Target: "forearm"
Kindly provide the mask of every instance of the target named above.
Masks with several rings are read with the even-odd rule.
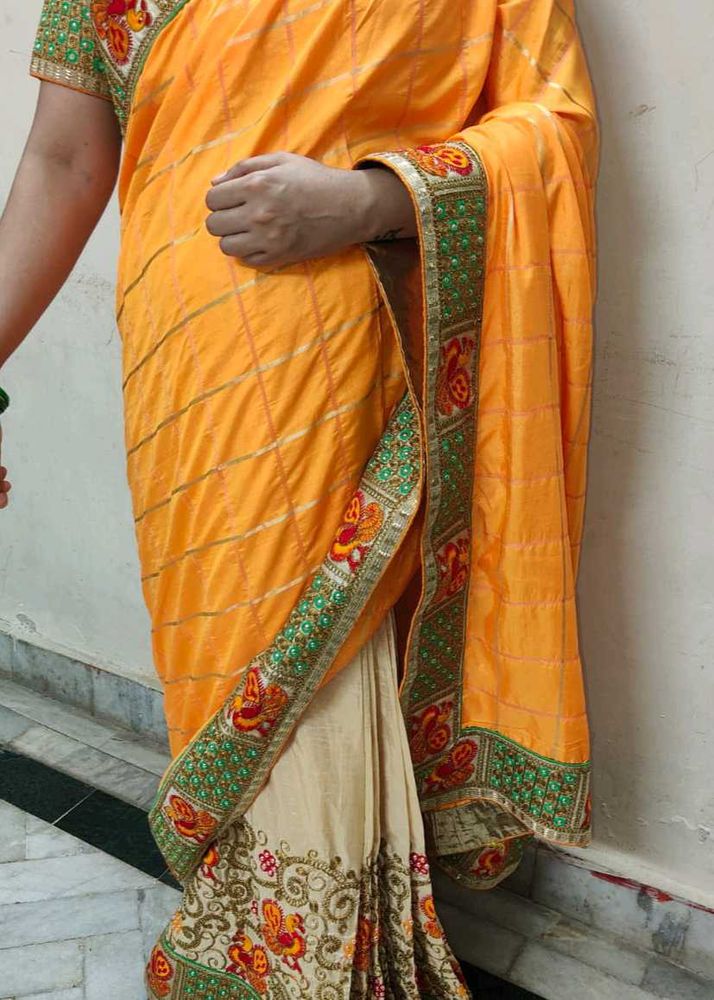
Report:
[[[364,197],[359,226],[359,242],[381,241],[414,237],[418,234],[415,209],[409,192],[398,176],[386,168],[370,167],[355,172],[364,189]]]
[[[38,320],[66,279],[103,211],[112,189],[106,178],[93,177],[81,163],[54,158],[28,148],[21,161],[0,225],[0,366],[10,356]]]

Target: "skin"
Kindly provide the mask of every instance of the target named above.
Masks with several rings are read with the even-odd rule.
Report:
[[[121,139],[113,110],[108,102],[43,81],[29,135],[0,224],[0,384],[3,364],[28,334],[64,284],[102,214],[114,189],[119,166]],[[270,269],[337,253],[352,245],[375,240],[416,236],[416,219],[410,196],[394,174],[380,168],[354,170],[334,169],[309,158],[281,151],[245,159],[206,183],[207,230],[217,239],[217,250],[253,268]],[[0,511],[8,507],[11,486],[5,465],[0,464]],[[0,425],[0,462],[3,431]]]

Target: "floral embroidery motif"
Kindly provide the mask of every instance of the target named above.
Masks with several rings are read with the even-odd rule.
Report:
[[[458,786],[468,781],[474,771],[473,762],[477,755],[478,749],[477,743],[471,739],[463,739],[452,748],[447,756],[426,778],[427,789],[431,792],[447,790]]]
[[[442,347],[442,362],[436,384],[436,405],[440,414],[449,417],[459,410],[467,410],[473,403],[473,360],[475,345],[473,338],[465,336],[452,338]]]
[[[425,917],[424,927],[427,934],[435,938],[443,938],[443,931],[438,921],[433,895],[429,895],[420,902],[420,908]]]
[[[201,872],[205,878],[214,879],[216,878],[215,869],[220,859],[217,848],[214,843],[208,850],[204,856],[201,866]]]
[[[263,938],[268,948],[276,955],[290,968],[300,972],[300,960],[305,954],[306,950],[303,917],[297,913],[290,914],[286,916],[280,904],[273,899],[263,900],[262,909],[263,919],[262,930]]]
[[[171,794],[164,811],[177,833],[182,837],[200,844],[206,843],[215,832],[216,821],[209,813],[196,809],[182,797],[176,794]]]
[[[171,986],[170,981],[173,976],[173,969],[166,955],[158,945],[153,949],[147,969],[147,980],[150,988],[157,997],[162,998],[167,997],[171,991]]]
[[[502,872],[505,868],[509,853],[507,843],[503,841],[497,841],[485,847],[479,854],[473,867],[473,873],[478,877],[489,879],[494,878]]]
[[[288,694],[277,684],[265,684],[258,668],[251,668],[247,671],[244,687],[228,704],[226,711],[228,720],[234,728],[245,733],[255,731],[262,736],[266,735],[274,725],[288,701]]]
[[[466,177],[473,173],[473,163],[465,151],[452,144],[420,145],[416,149],[404,151],[406,155],[425,171],[438,177],[445,178],[451,173]]]
[[[125,66],[129,61],[134,45],[134,38],[154,22],[146,0],[93,0],[91,7],[92,19],[98,36],[106,45],[111,59],[119,66]]]
[[[442,702],[429,706],[421,712],[414,715],[411,721],[411,730],[409,739],[413,763],[417,765],[424,763],[427,759],[445,750],[449,744],[452,736],[451,719],[453,708],[453,701],[448,699]]]
[[[182,907],[183,921],[169,923],[158,947],[173,965],[170,1000],[257,1000],[328,1000],[349,995],[352,1000],[385,1000],[392,995],[392,982],[399,982],[401,1000],[468,1000],[469,996],[436,914],[426,858],[417,850],[405,859],[384,845],[358,870],[347,868],[338,857],[323,857],[316,851],[294,856],[287,843],[268,844],[266,834],[239,820],[219,838],[218,885],[198,872],[187,884]],[[158,994],[147,972],[151,1000],[167,1000],[167,993]],[[263,869],[266,858],[276,861],[270,875]]]
[[[466,586],[469,576],[471,547],[469,534],[465,532],[445,543],[436,554],[436,561],[439,574],[438,588],[433,602],[437,604],[446,599],[452,597]]]
[[[265,850],[259,854],[259,859],[261,870],[269,876],[274,876],[277,870],[278,864],[277,860],[271,851]]]
[[[249,936],[244,934],[237,934],[228,950],[228,955],[230,962],[227,967],[227,971],[243,977],[257,993],[263,995],[267,993],[267,981],[266,977],[270,971],[270,963],[266,950],[253,942]]]
[[[363,561],[369,543],[373,541],[383,525],[384,515],[379,503],[367,502],[363,491],[357,490],[345,513],[343,522],[338,531],[330,552],[331,558],[337,562],[346,561],[354,573]]]

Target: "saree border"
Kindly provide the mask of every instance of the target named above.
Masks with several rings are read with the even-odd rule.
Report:
[[[210,968],[181,955],[172,948],[164,932],[153,950],[146,972],[146,984],[151,997],[162,1000],[208,1000],[265,1000],[245,979],[235,974]]]
[[[476,800],[496,806],[491,822],[494,836],[504,845],[533,834],[551,842],[581,846],[590,842],[590,763],[568,763],[548,758],[489,728],[463,725],[462,703],[466,626],[473,545],[472,517],[479,394],[478,371],[485,285],[488,190],[486,171],[476,151],[464,141],[454,141],[402,151],[368,155],[358,165],[380,164],[394,171],[409,189],[418,215],[424,290],[424,374],[423,401],[426,513],[422,545],[422,594],[410,632],[401,697],[422,808],[427,815],[434,810],[464,811],[464,826],[468,826],[468,805]],[[462,851],[472,854],[475,845],[464,829]],[[513,832],[513,816],[523,825],[520,832]]]
[[[172,874],[184,882],[199,865],[208,846],[247,809],[261,789],[293,729],[327,673],[408,530],[418,508],[422,472],[420,430],[416,411],[408,391],[393,413],[343,517],[333,543],[318,572],[312,576],[273,642],[248,664],[236,688],[172,764],[163,777],[149,817],[150,828]]]

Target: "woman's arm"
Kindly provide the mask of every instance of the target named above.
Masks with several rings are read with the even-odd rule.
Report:
[[[0,224],[0,368],[32,328],[64,283],[107,204],[116,180],[120,147],[120,134],[112,107],[108,102],[50,83],[42,83],[33,125]],[[4,467],[0,466],[0,510],[7,505],[8,484]]]
[[[207,220],[207,228],[212,235],[220,237],[221,251],[253,267],[274,267],[336,253],[351,245],[379,240],[413,237],[417,233],[415,213],[409,191],[393,173],[380,167],[358,170],[332,168],[302,156],[281,152],[246,159],[213,180],[206,202],[211,212]]]

